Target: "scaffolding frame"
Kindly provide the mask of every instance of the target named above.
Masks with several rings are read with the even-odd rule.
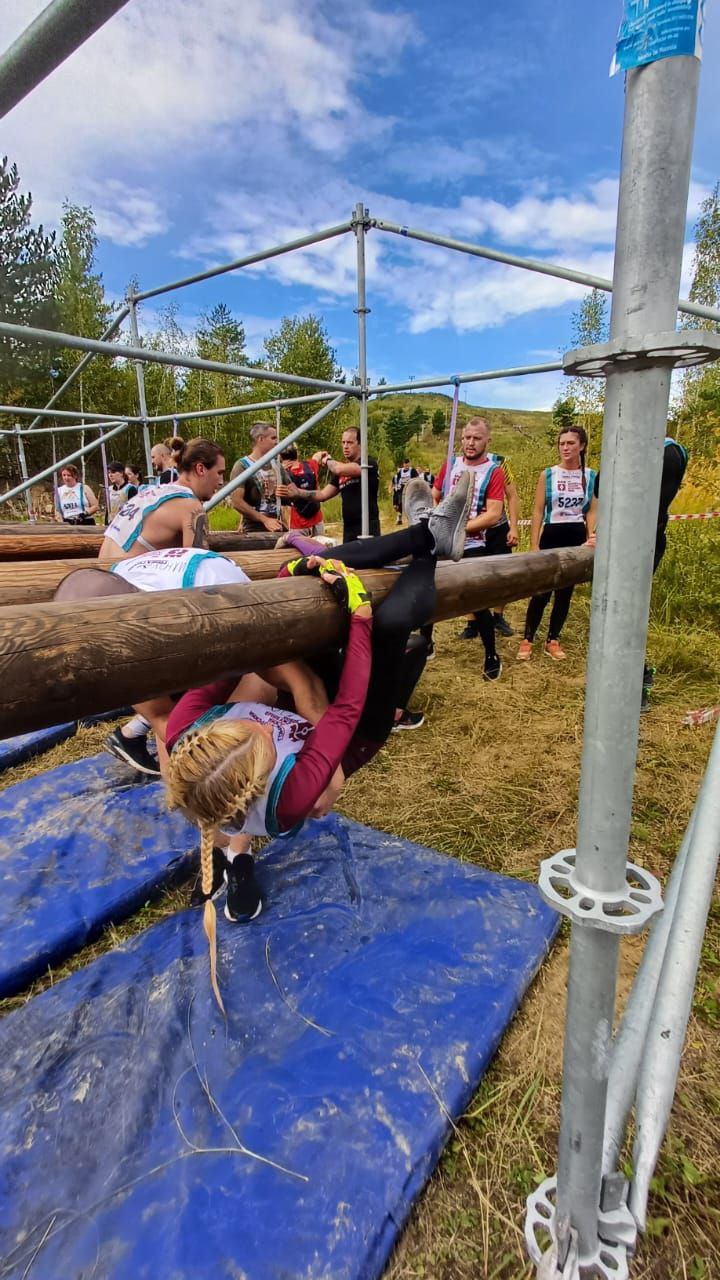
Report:
[[[603,477],[592,600],[577,848],[559,852],[540,866],[540,889],[546,900],[572,921],[558,1173],[528,1198],[525,1241],[543,1279],[596,1276],[623,1280],[645,1216],[648,1186],[672,1104],[720,845],[720,726],[717,732],[700,793],[668,888],[664,915],[660,887],[655,878],[627,861],[662,459],[672,369],[719,358],[717,335],[675,330],[676,310],[720,324],[720,310],[678,299],[700,63],[695,57],[677,55],[628,71],[613,281],[377,219],[360,202],[347,222],[163,286],[128,295],[125,308],[101,341],[0,323],[0,334],[81,350],[136,361],[140,414],[101,435],[106,440],[130,423],[142,425],[147,446],[149,424],[193,415],[148,416],[144,396],[143,365],[152,362],[308,387],[307,403],[321,390],[324,403],[286,439],[295,440],[346,401],[359,400],[363,533],[368,531],[367,405],[371,396],[561,370],[574,376],[604,376],[607,384],[601,462]],[[551,363],[371,387],[367,379],[367,319],[365,237],[371,229],[612,292],[611,340]],[[145,299],[350,232],[357,241],[358,386],[350,386],[143,349],[138,337],[136,308]],[[612,1036],[620,936],[642,930],[655,918],[656,922],[616,1037]],[[616,1168],[633,1096],[637,1120],[631,1184]],[[79,373],[80,365],[43,410],[35,410],[31,429],[14,431],[19,449]],[[286,442],[282,441],[207,504],[209,509],[277,455]],[[126,315],[130,317],[133,345],[108,342]],[[285,399],[261,403],[278,411]],[[229,408],[226,413],[244,412],[261,405]],[[101,445],[100,439],[84,447],[82,455]],[[38,476],[11,491],[22,493]]]

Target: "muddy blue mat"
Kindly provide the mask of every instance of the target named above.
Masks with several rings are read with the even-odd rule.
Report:
[[[76,731],[76,722],[68,723],[0,740],[0,772],[24,762],[46,751],[73,736]]]
[[[12,1013],[0,1025],[0,1276],[41,1280],[220,1280],[339,1280],[378,1277],[411,1205],[436,1163],[448,1131],[447,1115],[463,1111],[554,934],[557,917],[543,905],[535,888],[449,859],[426,849],[332,817],[266,849],[261,865],[267,908],[252,926],[232,926],[218,915],[219,978],[228,1014],[225,1023],[211,996],[200,910],[186,911],[153,927]]]
[[[178,815],[167,813],[161,783],[138,780],[138,775],[108,755],[99,755],[51,770],[0,792],[0,995],[10,995],[84,945],[110,921],[122,921],[162,888],[191,871],[197,839],[195,830]]]

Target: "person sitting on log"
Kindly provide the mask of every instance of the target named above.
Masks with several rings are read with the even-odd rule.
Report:
[[[435,571],[438,558],[460,559],[464,548],[465,525],[472,496],[471,478],[461,477],[452,494],[433,510],[431,490],[419,479],[405,498],[410,527],[401,532],[346,544],[326,560],[321,556],[304,557],[286,564],[280,576],[317,573],[351,615],[349,635],[336,692],[331,668],[326,685],[334,698],[313,725],[309,718],[243,699],[243,686],[226,679],[184,694],[169,716],[166,738],[169,755],[167,774],[168,803],[200,826],[202,886],[207,896],[204,923],[210,946],[212,986],[221,1009],[215,958],[215,909],[212,902],[214,833],[218,827],[234,842],[227,857],[225,916],[233,922],[250,922],[263,908],[249,844],[253,836],[293,834],[308,817],[323,816],[334,806],[345,779],[374,757],[389,737],[401,696],[408,636],[432,616],[435,596]],[[373,615],[368,594],[353,570],[376,568],[409,556],[411,562],[398,573],[398,581]]]
[[[178,470],[178,480],[171,482],[143,487],[135,496],[120,507],[109,524],[99,554],[100,561],[116,560],[173,547],[207,547],[207,517],[203,506],[224,484],[225,459],[221,447],[216,443],[199,438],[186,443],[178,437],[172,439],[173,454]]]

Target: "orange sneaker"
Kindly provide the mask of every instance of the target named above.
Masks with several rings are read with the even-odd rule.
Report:
[[[566,659],[566,655],[560,645],[559,640],[548,640],[545,645],[544,650],[545,654],[555,661],[561,661]]]
[[[532,656],[532,642],[526,639],[523,639],[519,647],[517,654],[517,661],[528,661]]]

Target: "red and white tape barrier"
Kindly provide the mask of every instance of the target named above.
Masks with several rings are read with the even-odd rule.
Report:
[[[714,707],[707,707],[692,711],[687,712],[683,718],[681,723],[685,725],[694,726],[712,722],[720,717],[720,706]]]

